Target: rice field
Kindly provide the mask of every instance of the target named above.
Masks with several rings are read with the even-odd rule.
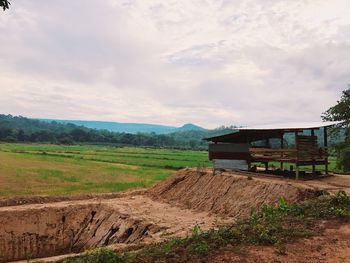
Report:
[[[113,192],[136,188],[148,187],[164,179],[172,174],[177,170],[185,167],[210,166],[206,151],[190,151],[165,149],[101,146],[82,145],[67,146],[40,144],[0,144],[0,196],[7,196],[56,195],[66,195]]]

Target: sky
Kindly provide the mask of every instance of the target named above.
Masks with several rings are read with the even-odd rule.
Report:
[[[213,128],[223,125],[254,125],[284,122],[298,122],[319,121],[322,113],[337,102],[341,94],[350,82],[350,0],[162,0],[61,0],[57,1],[39,0],[12,0],[10,10],[0,13],[0,113],[37,118],[70,119],[149,123],[179,126],[185,123],[194,123],[207,128]]]

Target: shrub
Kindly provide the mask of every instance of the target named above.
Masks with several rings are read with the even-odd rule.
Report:
[[[338,159],[337,161],[338,167],[344,171],[345,172],[350,172],[350,147],[343,147],[339,149]]]
[[[90,251],[79,257],[66,259],[61,263],[121,263],[125,262],[125,257],[117,255],[114,251],[108,248],[101,248]]]

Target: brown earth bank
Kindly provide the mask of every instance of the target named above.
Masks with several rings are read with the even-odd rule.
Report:
[[[83,251],[88,249],[112,244],[140,246],[153,242],[159,242],[162,238],[174,235],[183,236],[190,232],[194,225],[198,224],[204,229],[209,229],[216,224],[217,218],[206,213],[195,212],[174,207],[164,203],[154,201],[142,195],[122,197],[117,199],[69,201],[56,203],[14,206],[0,208],[0,234],[0,248],[1,262],[32,258],[44,257]]]
[[[81,195],[65,196],[26,196],[4,197],[0,197],[0,207],[9,206],[14,206],[30,204],[39,204],[59,202],[66,201],[74,201],[94,199],[98,198],[99,199],[111,199],[125,196],[126,195],[130,196],[133,195],[139,195],[144,193],[144,190],[135,190],[131,191],[118,193],[112,193],[90,194]]]
[[[181,171],[150,189],[146,193],[154,199],[162,201],[177,206],[198,211],[206,211],[222,217],[229,217],[238,219],[247,217],[251,213],[252,209],[258,210],[264,204],[271,204],[278,203],[280,197],[284,197],[286,201],[292,203],[309,199],[320,195],[326,192],[336,192],[342,189],[350,194],[350,176],[344,176],[336,175],[319,180],[307,181],[297,181],[289,179],[279,178],[268,176],[258,176],[248,177],[246,173],[217,172],[213,175],[211,170],[199,172],[185,169]]]
[[[217,173],[213,176],[211,170],[197,171],[193,169],[184,169],[148,190],[107,195],[92,195],[85,199],[81,197],[41,199],[38,197],[27,200],[20,199],[2,200],[3,207],[0,207],[0,261],[4,262],[24,259],[45,257],[71,253],[106,245],[112,245],[117,249],[137,248],[150,243],[157,242],[172,236],[185,236],[191,233],[193,228],[197,223],[203,231],[209,229],[216,225],[248,216],[253,209],[258,210],[264,204],[277,202],[282,195],[288,202],[300,201],[320,195],[323,191],[350,190],[350,177],[335,176],[316,182],[296,182],[291,180],[272,179],[264,176],[249,178],[245,175],[234,173]],[[17,204],[14,200],[22,200]]]

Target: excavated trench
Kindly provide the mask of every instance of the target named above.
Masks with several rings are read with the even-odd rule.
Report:
[[[303,183],[265,178],[248,178],[239,174],[225,173],[219,173],[213,176],[211,171],[199,172],[194,170],[184,169],[148,190],[137,194],[126,193],[117,197],[105,198],[99,197],[81,200],[56,200],[45,203],[34,202],[30,204],[0,206],[0,262],[47,257],[66,254],[73,252],[81,252],[89,249],[107,245],[120,246],[120,248],[136,248],[146,244],[161,241],[164,237],[181,236],[191,233],[194,225],[198,224],[202,230],[207,230],[219,223],[236,220],[248,216],[253,209],[258,211],[265,203],[273,204],[282,196],[289,202],[295,202],[321,195],[320,185],[307,185]],[[325,179],[323,189],[334,188],[333,181],[339,183],[346,184],[346,189],[350,189],[350,180],[344,182],[343,178],[334,177],[329,179]]]
[[[119,243],[126,244],[142,242],[148,235],[152,235],[162,229],[151,223],[111,209],[108,206],[99,204],[87,204],[85,205],[73,205],[65,207],[55,206],[57,207],[17,210],[0,211],[0,225],[6,227],[1,227],[0,234],[0,261],[3,262],[24,259],[45,257],[83,251],[87,249]]]

